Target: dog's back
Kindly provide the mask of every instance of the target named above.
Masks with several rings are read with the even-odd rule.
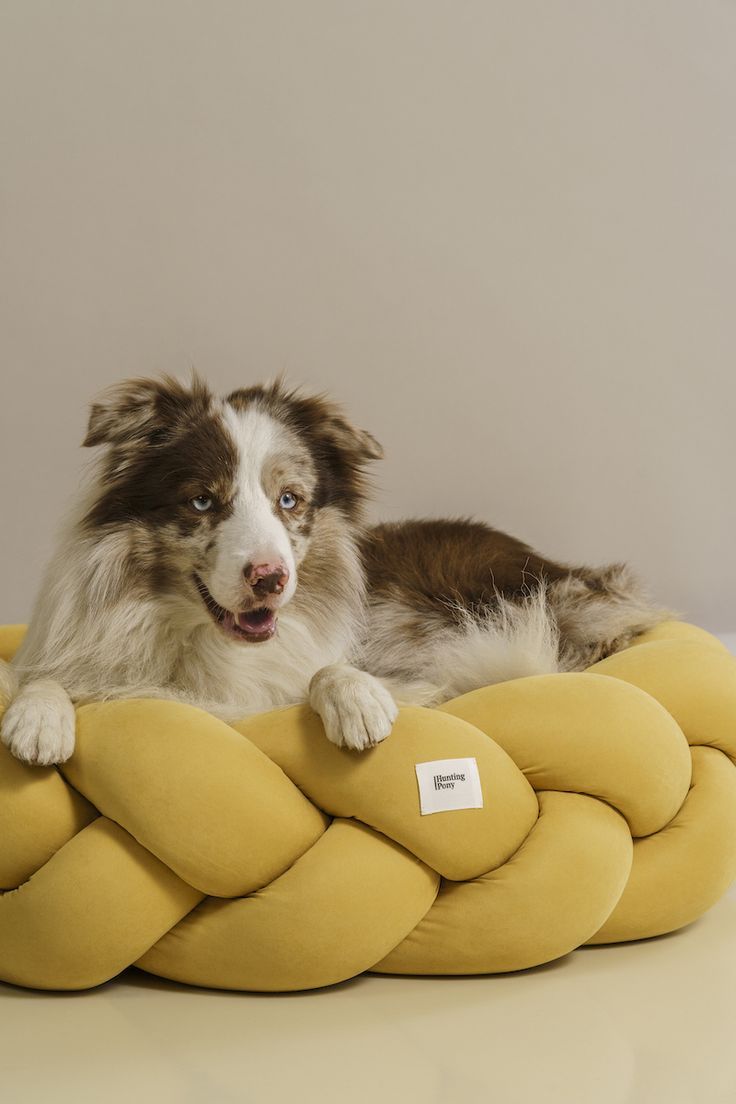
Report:
[[[425,694],[425,701],[440,701],[481,685],[529,675],[582,669],[609,654],[670,614],[654,605],[638,581],[625,565],[615,564],[599,569],[569,566],[546,558],[521,541],[478,521],[470,519],[420,519],[376,525],[366,532],[360,544],[366,573],[369,619],[360,659],[365,669],[380,677],[425,682],[436,689]]]

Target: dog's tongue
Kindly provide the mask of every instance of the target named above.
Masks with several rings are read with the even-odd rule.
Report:
[[[238,623],[240,628],[246,631],[261,632],[268,630],[272,627],[275,619],[272,611],[265,608],[238,614]]]
[[[238,626],[243,632],[258,634],[268,631],[274,626],[275,618],[273,611],[263,608],[237,614],[237,619],[228,611],[227,617],[237,621]]]

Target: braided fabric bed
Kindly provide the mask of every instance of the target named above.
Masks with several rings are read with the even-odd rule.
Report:
[[[535,676],[480,689],[432,709],[402,708],[390,738],[366,753],[340,750],[325,739],[320,719],[306,704],[262,714],[230,726],[200,710],[170,701],[140,699],[87,704],[77,707],[77,749],[62,767],[28,767],[0,748],[0,979],[22,986],[68,990],[99,985],[131,965],[184,983],[238,990],[289,991],[329,985],[361,973],[472,974],[519,970],[561,957],[583,944],[616,942],[667,933],[693,921],[717,900],[736,876],[736,660],[715,638],[696,627],[670,621],[583,673]],[[421,814],[416,764],[471,759],[477,764],[483,806]],[[22,636],[23,626],[0,628],[0,655],[10,659]]]

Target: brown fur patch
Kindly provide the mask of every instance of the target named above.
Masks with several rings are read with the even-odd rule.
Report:
[[[399,601],[417,612],[442,614],[450,622],[457,621],[452,608],[456,603],[469,612],[483,617],[495,606],[498,594],[513,598],[528,592],[543,578],[551,580],[563,577],[569,569],[544,558],[523,542],[482,523],[467,519],[418,519],[402,522],[384,523],[367,530],[361,542],[361,550],[367,574],[369,597]]]

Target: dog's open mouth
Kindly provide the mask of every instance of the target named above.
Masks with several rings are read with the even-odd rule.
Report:
[[[225,609],[216,602],[200,578],[195,574],[193,578],[199,592],[214,621],[230,639],[249,642],[262,642],[272,638],[277,627],[277,616],[275,611],[265,606],[237,613]]]

